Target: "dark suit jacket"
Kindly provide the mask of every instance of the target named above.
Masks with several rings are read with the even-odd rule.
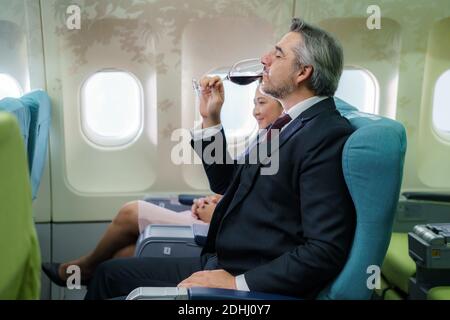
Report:
[[[223,130],[211,139],[202,141],[195,148],[198,153],[207,148],[215,147],[216,152],[222,153],[223,162],[209,164],[203,163],[212,191],[225,195],[215,209],[203,254],[217,253],[219,266],[234,275],[244,274],[250,290],[312,298],[332,280],[336,277],[344,265],[352,243],[355,225],[355,209],[343,177],[341,159],[343,146],[352,131],[350,123],[337,112],[332,98],[328,98],[306,110],[283,130],[279,137],[279,148],[272,153],[271,161],[279,156],[279,171],[274,175],[260,175],[263,164],[224,164],[226,160],[230,161],[225,144],[221,147],[217,143],[225,140]]]

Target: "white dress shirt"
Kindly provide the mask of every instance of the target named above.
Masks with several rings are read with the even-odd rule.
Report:
[[[284,130],[290,123],[302,113],[314,105],[327,98],[329,98],[325,96],[313,96],[296,104],[288,110],[282,112],[289,114],[292,120],[285,125],[281,128],[280,132]],[[222,130],[222,125],[220,124],[210,127],[203,129],[201,128],[202,124],[199,124],[197,127],[191,130],[192,140],[196,141],[209,138],[213,136]],[[235,277],[235,282],[237,290],[246,291],[250,291],[250,290],[246,282],[244,274],[242,274]]]

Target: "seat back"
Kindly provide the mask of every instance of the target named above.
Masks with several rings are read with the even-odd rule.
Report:
[[[356,209],[356,225],[355,234],[352,246],[347,262],[339,276],[325,289],[319,294],[318,299],[370,299],[373,290],[369,288],[372,283],[369,278],[374,272],[372,268],[381,268],[389,243],[391,236],[393,222],[400,191],[406,147],[406,134],[403,125],[396,121],[382,117],[361,112],[340,99],[335,98],[336,106],[340,113],[349,120],[355,130],[344,145],[342,157],[343,174]]]
[[[36,198],[47,157],[48,140],[50,124],[51,124],[51,104],[50,99],[46,92],[40,90],[36,90],[26,94],[20,98],[20,101],[28,107],[31,119],[30,126],[28,148],[28,159],[30,167],[30,175],[32,190],[32,199]]]
[[[38,299],[40,292],[40,251],[35,228],[32,217],[32,207],[31,192],[24,144],[16,118],[11,113],[0,112],[0,244],[1,259],[0,264],[0,299]]]

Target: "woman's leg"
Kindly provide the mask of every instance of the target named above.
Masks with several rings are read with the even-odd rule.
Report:
[[[119,250],[113,255],[113,258],[122,258],[133,257],[135,253],[136,245],[137,244],[132,244]]]
[[[175,212],[171,210],[143,201],[139,201],[139,214],[138,219],[139,229],[142,233],[146,227],[151,224],[164,224],[187,225],[191,225],[195,223],[202,224],[204,222],[193,216],[190,210],[179,212]]]
[[[81,268],[82,279],[89,279],[95,270],[96,266],[102,262],[111,258],[119,251],[131,245],[134,245],[139,235],[138,217],[139,213],[139,205],[137,200],[126,204],[122,207],[107,229],[94,250],[87,255],[67,263],[61,264],[59,271],[61,279],[67,279],[66,270],[69,265],[77,265]]]
[[[190,225],[197,223],[201,224],[205,222],[199,220],[192,215],[190,210],[179,212],[175,212],[153,204],[148,202],[142,201],[138,201],[138,217],[139,233],[142,233],[145,228],[150,224],[167,224]],[[136,247],[135,241],[134,243],[127,246],[117,251],[112,257],[116,258],[133,257]]]
[[[60,265],[59,276],[63,279],[67,279],[66,270],[69,265],[76,265],[80,267],[83,279],[89,279],[95,270],[96,266],[105,261],[114,257],[129,257],[134,256],[135,244],[139,235],[148,224],[184,224],[203,223],[202,221],[195,218],[191,215],[190,211],[179,212],[175,212],[144,201],[133,201],[124,205],[120,210],[93,251],[89,254],[80,258]]]

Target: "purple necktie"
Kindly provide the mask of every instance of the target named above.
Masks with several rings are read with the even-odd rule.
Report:
[[[271,140],[272,130],[279,130],[285,125],[293,119],[287,113],[282,116],[279,117],[269,128],[267,134],[267,141],[269,141]]]

